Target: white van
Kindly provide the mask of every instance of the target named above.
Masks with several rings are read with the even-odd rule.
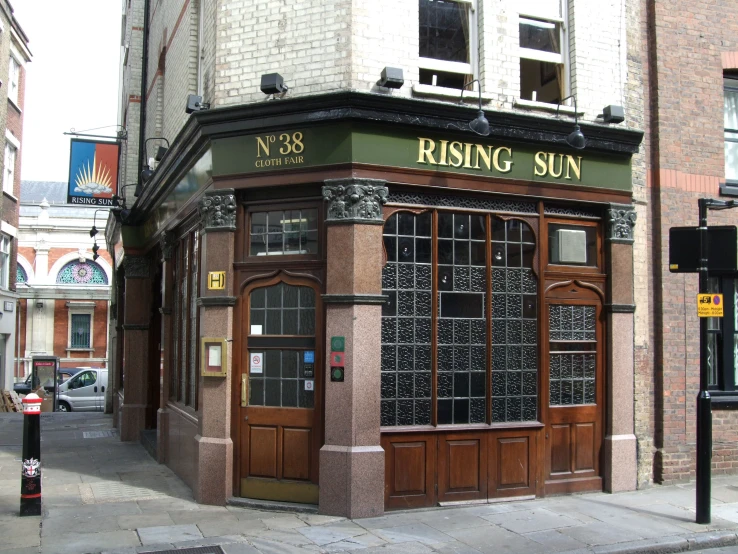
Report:
[[[62,412],[77,411],[105,411],[105,391],[108,379],[108,368],[86,368],[81,371],[60,385],[58,389],[58,411]]]

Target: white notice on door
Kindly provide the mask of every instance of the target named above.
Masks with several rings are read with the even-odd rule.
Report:
[[[263,353],[250,353],[250,373],[255,374],[261,374],[263,371]]]
[[[217,367],[221,366],[221,345],[210,345],[208,348],[208,365],[211,366]]]
[[[305,383],[305,390],[308,391],[313,391],[314,389],[314,381],[312,380],[306,380]]]

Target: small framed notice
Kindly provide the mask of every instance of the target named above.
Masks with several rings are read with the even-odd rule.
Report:
[[[203,337],[201,340],[201,376],[216,376],[218,377],[226,375],[226,362],[227,344],[225,338],[219,338]]]

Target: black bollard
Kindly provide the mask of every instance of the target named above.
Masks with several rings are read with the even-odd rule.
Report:
[[[22,400],[23,404],[24,423],[22,457],[22,476],[21,485],[20,516],[41,516],[41,472],[40,441],[40,416],[42,399],[32,392]]]

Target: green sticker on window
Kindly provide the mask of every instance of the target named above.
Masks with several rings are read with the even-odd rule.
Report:
[[[345,349],[345,337],[341,336],[335,336],[331,338],[331,350],[337,352],[343,352]]]

